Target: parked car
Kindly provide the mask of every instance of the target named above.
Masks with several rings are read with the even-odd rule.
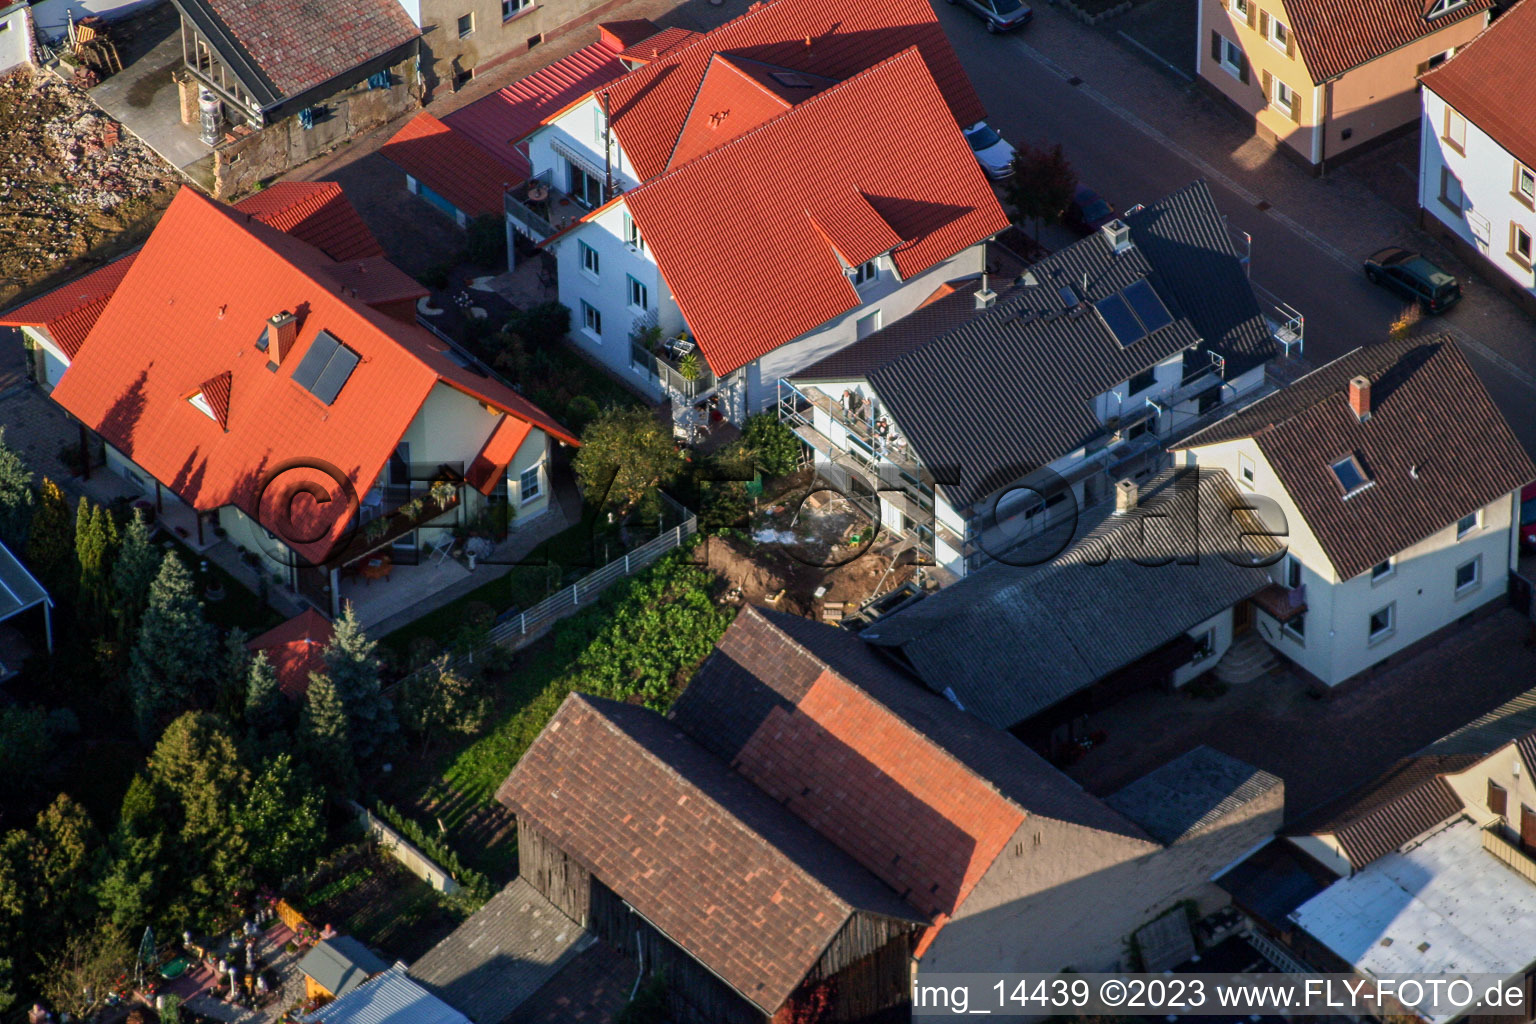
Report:
[[[1521,493],[1520,522],[1520,546],[1523,553],[1536,555],[1536,482],[1524,487]]]
[[[964,134],[978,162],[989,178],[996,179],[1007,178],[1013,174],[1014,148],[983,120],[964,130]]]
[[[1421,255],[1401,248],[1389,247],[1371,255],[1364,261],[1364,273],[1368,280],[1386,287],[1420,303],[1426,313],[1441,313],[1461,299],[1461,288],[1456,279]]]
[[[1092,234],[1117,216],[1113,205],[1086,186],[1079,185],[1075,190],[1073,199],[1064,212],[1062,217],[1063,223],[1085,236]]]
[[[1024,26],[1032,20],[1033,10],[1021,0],[946,0],[951,4],[960,3],[966,8],[984,19],[988,32],[997,33]]]

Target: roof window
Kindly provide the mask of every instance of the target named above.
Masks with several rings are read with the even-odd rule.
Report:
[[[1347,498],[1373,484],[1357,456],[1352,454],[1333,463],[1331,469],[1343,492],[1343,497]]]

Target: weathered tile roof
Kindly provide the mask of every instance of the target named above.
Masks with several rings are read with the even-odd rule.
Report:
[[[596,941],[596,937],[568,918],[525,879],[520,876],[412,965],[408,976],[447,1003],[466,1014],[476,1024],[501,1024],[511,1018],[528,999]]]
[[[778,0],[753,5],[743,14],[705,34],[666,40],[672,48],[613,84],[610,95],[612,125],[625,154],[644,180],[663,172],[691,114],[703,79],[715,53],[724,53],[832,79],[846,79],[915,46],[947,104],[949,122],[968,125],[985,117],[981,104],[931,7],[923,0],[882,0],[878,4],[853,0]],[[847,125],[859,124],[875,137],[893,137],[866,121],[874,110],[841,121],[834,148],[841,155],[873,148],[891,157],[895,150],[847,145]],[[909,99],[903,91],[884,97],[891,107]],[[915,142],[899,149],[924,148]],[[713,110],[697,112],[706,118]]]
[[[1054,558],[1035,566],[993,564],[871,625],[860,635],[879,646],[894,648],[932,690],[952,692],[966,710],[998,728],[1010,728],[1185,634],[1201,622],[1244,599],[1269,582],[1266,569],[1241,567],[1226,558],[1273,553],[1272,542],[1240,538],[1233,509],[1242,506],[1237,489],[1225,472],[1205,470],[1193,475],[1170,471],[1142,486],[1136,512],[1113,516],[1103,506],[1090,512],[1099,519],[1074,523],[1076,540]],[[1114,629],[1105,629],[1106,615],[1113,611]]]
[[[217,46],[227,41],[234,43],[266,82],[251,82],[253,89],[269,82],[272,93],[256,98],[267,108],[283,98],[295,96],[417,39],[421,33],[396,0],[351,0],[344,9],[300,0],[176,0],[177,6],[202,26],[212,21],[218,32],[211,40]]]
[[[1421,0],[1284,0],[1284,10],[1291,21],[1290,28],[1313,83],[1322,83],[1467,17],[1480,16],[1492,5],[1492,0],[1471,0],[1432,20],[1424,15],[1431,3]]]
[[[468,217],[503,214],[503,196],[506,189],[527,179],[526,161],[521,169],[514,168],[476,143],[466,134],[451,127],[428,112],[422,112],[409,121],[379,149],[380,153],[427,187],[445,198]]]
[[[1026,818],[1037,814],[1140,839],[1146,837],[1011,736],[969,716],[892,665],[848,631],[748,606],[742,611],[693,678],[672,712],[679,726],[938,922],[953,915]],[[918,944],[919,954],[939,927],[935,925]],[[900,834],[889,831],[892,820],[905,823]]]
[[[1420,81],[1527,167],[1536,167],[1536,124],[1529,115],[1536,107],[1536,81],[1530,73],[1530,55],[1536,52],[1536,4],[1521,0],[1448,60],[1420,77]]]
[[[1457,345],[1448,335],[1388,341],[1355,350],[1178,444],[1182,450],[1251,436],[1342,580],[1352,578],[1472,512],[1536,479],[1536,469]],[[1346,499],[1330,465],[1352,454],[1358,458],[1372,484]],[[1371,416],[1362,423],[1348,407],[1348,382],[1359,375],[1370,380]]]
[[[598,941],[585,948],[555,976],[519,1006],[516,1015],[516,1024],[613,1024],[628,1004],[638,976],[638,965],[634,958],[621,953],[605,942]]]
[[[764,1012],[772,1014],[787,1000],[840,929],[855,913],[893,920],[898,928],[917,929],[928,922],[860,865],[667,720],[647,709],[572,693],[498,790],[498,799],[537,828],[687,952]]]
[[[1480,754],[1422,754],[1404,758],[1380,777],[1313,810],[1285,827],[1285,835],[1331,835],[1336,839],[1356,871],[1463,810],[1463,803],[1442,776],[1464,769],[1482,759]]]
[[[918,50],[912,48],[832,88],[819,92],[759,127],[623,195],[622,200],[638,224],[714,374],[723,375],[862,304],[837,254],[838,244],[872,255],[871,246],[898,240],[892,259],[907,280],[1007,226],[1007,219],[961,134],[955,129]],[[847,146],[847,125],[852,122],[873,134],[904,140],[901,147]],[[824,232],[829,222],[840,235],[830,241]]]
[[[1203,833],[1249,804],[1284,786],[1280,778],[1203,744],[1166,763],[1105,799],[1108,805],[1141,825],[1160,842],[1170,845]]]

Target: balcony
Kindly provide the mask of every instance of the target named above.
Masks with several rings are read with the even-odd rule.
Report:
[[[1288,588],[1278,583],[1270,583],[1254,594],[1251,599],[1254,604],[1281,624],[1289,622],[1307,611],[1305,584],[1292,588]]]
[[[588,211],[579,201],[559,191],[550,182],[551,172],[547,171],[504,193],[504,208],[509,221],[517,231],[537,243],[541,243],[584,215]]]
[[[657,379],[662,388],[677,401],[687,404],[705,397],[717,388],[720,382],[711,371],[707,361],[691,340],[684,333],[661,341],[652,347],[642,333],[631,339],[631,365],[644,369]]]
[[[1536,861],[1517,844],[1506,837],[1504,827],[1500,824],[1494,824],[1482,829],[1482,844],[1484,849],[1525,878],[1528,882],[1536,883]]]

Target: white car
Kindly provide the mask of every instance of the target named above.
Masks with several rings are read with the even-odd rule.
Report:
[[[1005,179],[1013,174],[1014,147],[983,121],[964,130],[964,134],[978,162],[990,179]]]

